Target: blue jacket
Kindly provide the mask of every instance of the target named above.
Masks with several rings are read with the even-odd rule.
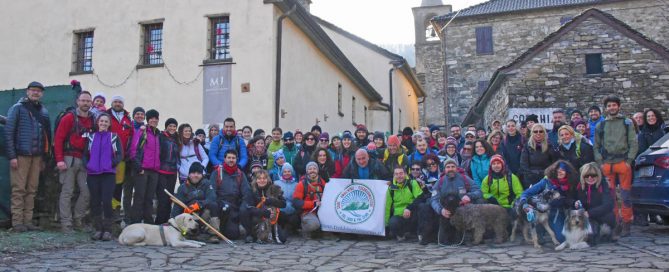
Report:
[[[562,232],[566,216],[565,209],[574,202],[574,196],[570,197],[568,192],[564,192],[554,185],[545,177],[543,179],[523,192],[520,198],[521,203],[527,203],[527,200],[531,197],[541,193],[545,190],[558,190],[563,197],[559,199],[554,200],[550,203],[549,218],[549,224],[554,232],[558,241],[563,242],[565,238]]]
[[[210,163],[215,166],[223,164],[225,159],[224,155],[227,150],[232,148],[236,149],[237,153],[237,163],[240,169],[245,169],[248,160],[247,149],[243,138],[239,136],[235,136],[231,139],[226,138],[222,130],[220,134],[213,138],[210,144],[209,155]]]
[[[293,168],[289,163],[285,163],[282,167],[282,169],[291,169],[293,179],[289,180],[285,180],[282,178],[278,178],[280,179],[274,181],[274,184],[278,186],[282,189],[284,199],[286,200],[286,206],[280,209],[281,212],[287,214],[292,214],[296,212],[295,206],[293,202],[293,195],[298,183],[296,180],[296,174]],[[280,171],[283,172],[283,170]]]
[[[472,158],[470,165],[470,169],[472,176],[472,178],[476,184],[480,187],[483,180],[488,174],[490,165],[490,160],[491,160],[489,156],[484,154],[483,156],[475,155]]]
[[[437,214],[441,214],[442,204],[441,206],[440,198],[444,195],[455,193],[462,197],[466,195],[471,199],[471,203],[477,203],[482,197],[482,193],[479,186],[465,175],[456,173],[454,178],[449,178],[448,175],[444,175],[437,184],[433,187],[433,195],[428,203]]]
[[[7,147],[7,156],[9,160],[14,159],[20,156],[38,156],[47,155],[50,151],[51,131],[49,117],[46,107],[42,104],[32,104],[25,96],[9,109],[5,128],[5,132]]]
[[[590,130],[589,133],[589,139],[593,146],[594,146],[595,140],[595,136],[597,124],[606,119],[602,116],[599,116],[601,117],[597,120],[588,120],[588,125]]]

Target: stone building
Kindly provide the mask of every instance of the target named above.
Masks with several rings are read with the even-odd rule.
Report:
[[[365,124],[370,130],[387,131],[403,126],[418,127],[418,101],[423,94],[420,84],[404,59],[371,46],[359,46],[362,39],[355,39],[324,27],[308,11],[311,0],[259,0],[137,1],[125,0],[113,1],[92,0],[56,2],[14,1],[3,6],[0,12],[0,32],[11,38],[0,44],[0,51],[5,52],[0,63],[0,90],[25,87],[28,82],[36,80],[48,85],[63,85],[76,78],[91,93],[103,92],[109,97],[117,94],[125,96],[127,109],[141,104],[145,109],[156,108],[161,112],[161,118],[174,117],[181,123],[188,122],[196,128],[232,116],[238,123],[268,130],[277,125],[288,130],[308,129],[317,122],[326,131],[340,131],[353,128],[353,124]],[[26,20],[26,15],[39,14],[39,21]]]
[[[427,54],[417,55],[417,59],[430,60],[439,59],[442,65],[432,65],[430,70],[425,70],[425,78],[441,78],[442,86],[436,90],[430,87],[431,83],[426,83],[428,98],[435,97],[434,92],[446,94],[448,123],[462,123],[470,108],[487,88],[492,77],[497,69],[512,62],[530,47],[539,42],[576,16],[591,8],[595,8],[611,14],[640,33],[660,44],[669,45],[669,26],[668,7],[665,1],[647,0],[539,0],[528,1],[508,0],[492,0],[462,10],[441,15],[433,18],[431,22],[441,41],[441,52],[433,50]],[[447,77],[447,83],[443,83],[443,77]],[[450,21],[449,25],[443,28]]]
[[[502,120],[515,117],[509,116],[513,109],[552,108],[579,109],[584,110],[593,105],[602,105],[603,99],[609,95],[618,95],[621,99],[623,112],[637,111],[646,108],[656,108],[667,117],[666,107],[669,103],[669,49],[645,36],[610,14],[596,9],[589,9],[571,20],[508,64],[495,71],[489,85],[465,117],[464,123],[477,123],[481,121],[488,127],[493,120]]]

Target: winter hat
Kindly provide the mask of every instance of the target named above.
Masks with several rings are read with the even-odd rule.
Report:
[[[356,132],[355,130],[356,134],[358,131],[363,131],[368,132],[368,131],[365,125],[361,124],[358,124],[356,127]]]
[[[325,140],[329,141],[329,134],[326,132],[324,132],[320,134],[319,139],[320,140]]]
[[[34,81],[28,84],[27,88],[38,88],[42,90],[43,92],[44,90],[44,86],[40,82]]]
[[[94,101],[99,98],[103,100],[103,103],[106,103],[106,99],[104,95],[100,93],[99,93],[95,95],[93,99],[93,101]]]
[[[342,140],[341,139],[340,135],[334,135],[331,139],[333,141],[336,139]]]
[[[388,137],[387,144],[390,145],[400,145],[400,141],[398,136],[394,135],[392,135]]]
[[[417,137],[418,136],[424,139],[425,139],[425,137],[424,133],[423,133],[419,131],[415,132],[413,135],[413,137]]]
[[[487,181],[492,182],[492,181],[493,176],[492,165],[493,162],[499,162],[502,164],[502,168],[500,173],[504,174],[505,172],[506,174],[506,167],[505,162],[502,156],[498,154],[492,156],[490,161],[488,174],[489,180]],[[499,178],[498,176],[494,178]]]
[[[590,107],[588,111],[589,112],[593,110],[596,110],[601,113],[601,108],[599,106],[595,105],[594,105]]]
[[[405,136],[409,136],[413,135],[413,130],[409,127],[405,127],[402,132],[402,135]]]
[[[124,97],[119,95],[116,95],[112,97],[111,101],[112,103],[116,101],[121,101],[119,102],[124,103]]]
[[[285,156],[283,150],[279,150],[275,152],[274,152],[273,156],[275,162],[276,161],[281,158],[284,158],[285,160]]]
[[[146,112],[146,120],[149,120],[153,118],[159,118],[159,112],[154,109],[150,109],[150,110]]]
[[[373,142],[371,142],[367,145],[366,149],[369,151],[373,151],[376,150],[377,147],[376,146]]]
[[[197,162],[193,162],[189,168],[189,174],[192,173],[198,173],[203,174],[204,172],[204,168],[201,163]]]
[[[353,139],[353,137],[351,133],[347,131],[345,131],[342,136],[342,139]]]
[[[496,161],[500,162],[504,167],[505,163],[505,162],[502,156],[498,154],[494,155],[493,155],[490,160],[490,164],[491,164]]]
[[[377,139],[381,139],[385,140],[385,135],[381,132],[378,131],[374,133],[373,139],[375,140]]]
[[[144,109],[143,108],[138,106],[139,107],[135,107],[133,110],[132,114],[133,116],[138,112],[146,113]]]
[[[312,126],[312,127],[310,131],[312,131],[316,130],[320,132],[322,132],[322,130],[320,126],[319,125],[316,125]]]
[[[534,114],[529,114],[531,115],[528,115],[525,119],[527,122],[532,121],[535,123],[539,123],[538,118],[538,116]]]
[[[465,134],[465,139],[467,135],[471,135],[475,137],[476,137],[476,133],[472,131],[467,131]]]
[[[291,171],[293,179],[294,178],[296,178],[294,169],[293,167],[290,163],[286,162],[286,164],[285,162],[281,168],[281,171],[280,176],[283,176],[283,172],[287,169],[289,169]]]
[[[458,166],[456,161],[454,159],[450,158],[449,158],[445,160],[444,165],[445,166],[449,164],[453,164],[457,166],[456,167]]]
[[[204,130],[205,129],[197,129],[195,133],[195,135],[205,135],[206,137],[206,134]]]
[[[435,125],[431,125],[429,128],[429,130],[431,133],[435,131],[439,131],[439,128]]]
[[[457,139],[451,136],[450,136],[446,138],[446,142],[447,146],[449,144],[457,145]]]
[[[262,163],[258,160],[254,160],[251,162],[250,169],[252,169],[256,167],[263,168]]]
[[[316,167],[314,168],[318,169],[318,166],[316,162],[312,161],[311,161],[307,163],[305,169],[307,169],[307,170],[311,167]]]
[[[283,134],[283,140],[293,140],[294,138],[294,136],[292,132],[288,131]]]
[[[165,127],[166,129],[169,125],[174,124],[176,126],[178,126],[178,123],[176,119],[172,118],[168,118],[165,122]]]

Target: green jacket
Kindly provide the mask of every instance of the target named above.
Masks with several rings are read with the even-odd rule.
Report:
[[[508,176],[506,175],[502,178],[497,179],[493,179],[492,182],[488,182],[489,176],[486,176],[483,180],[481,185],[481,189],[484,199],[489,199],[487,198],[494,197],[501,207],[507,208],[511,208],[514,204],[515,200],[519,198],[523,192],[523,188],[521,183],[516,175],[512,174],[511,177],[512,180],[511,184],[515,197],[510,204],[509,199],[510,194],[509,185],[507,178]]]
[[[613,116],[608,116],[605,120],[597,124],[595,132],[595,140],[594,151],[595,161],[601,165],[603,163],[615,163],[625,161],[631,165],[635,159],[638,149],[638,144],[635,129],[631,119],[626,118],[620,114]]]
[[[419,183],[415,180],[411,180],[407,179],[404,184],[400,185],[393,179],[393,184],[389,187],[387,192],[386,201],[385,224],[387,225],[389,220],[391,216],[391,207],[392,209],[392,215],[402,216],[405,210],[409,205],[413,203],[415,199],[419,198],[423,191]],[[411,184],[411,189],[406,185]],[[391,198],[391,190],[393,192]],[[415,213],[416,211],[412,211]]]
[[[274,166],[274,152],[275,152],[282,149],[283,145],[282,140],[277,143],[273,141],[271,141],[267,149],[268,154],[268,158],[267,169],[265,170],[271,170]]]
[[[282,148],[285,158],[286,162],[291,163],[289,164],[293,165],[294,159],[299,149],[297,146],[293,146],[293,148],[291,149],[284,145]]]

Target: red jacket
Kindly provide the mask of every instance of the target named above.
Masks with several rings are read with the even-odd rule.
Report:
[[[72,128],[75,126],[74,115],[73,113],[68,113],[63,116],[56,129],[54,140],[54,150],[56,162],[63,162],[65,156],[71,156],[77,158],[82,158],[86,142],[85,133],[92,132],[93,122],[92,113],[89,113],[90,117],[82,117],[77,115],[78,123],[77,128]]]
[[[114,114],[113,109],[110,108],[107,112],[111,118],[111,126],[110,131],[117,134],[120,139],[123,150],[123,154],[128,154],[128,150],[129,146],[128,143],[130,139],[132,139],[133,132],[134,130],[132,121],[129,116],[128,112],[124,110],[122,118],[120,122],[116,118]]]
[[[321,177],[318,182],[309,183],[307,186],[306,195],[304,186],[307,182],[306,176],[303,176],[298,183],[293,194],[293,198],[298,207],[302,206],[303,213],[307,213],[311,211],[314,207],[314,200],[321,200],[324,188],[326,183]]]

